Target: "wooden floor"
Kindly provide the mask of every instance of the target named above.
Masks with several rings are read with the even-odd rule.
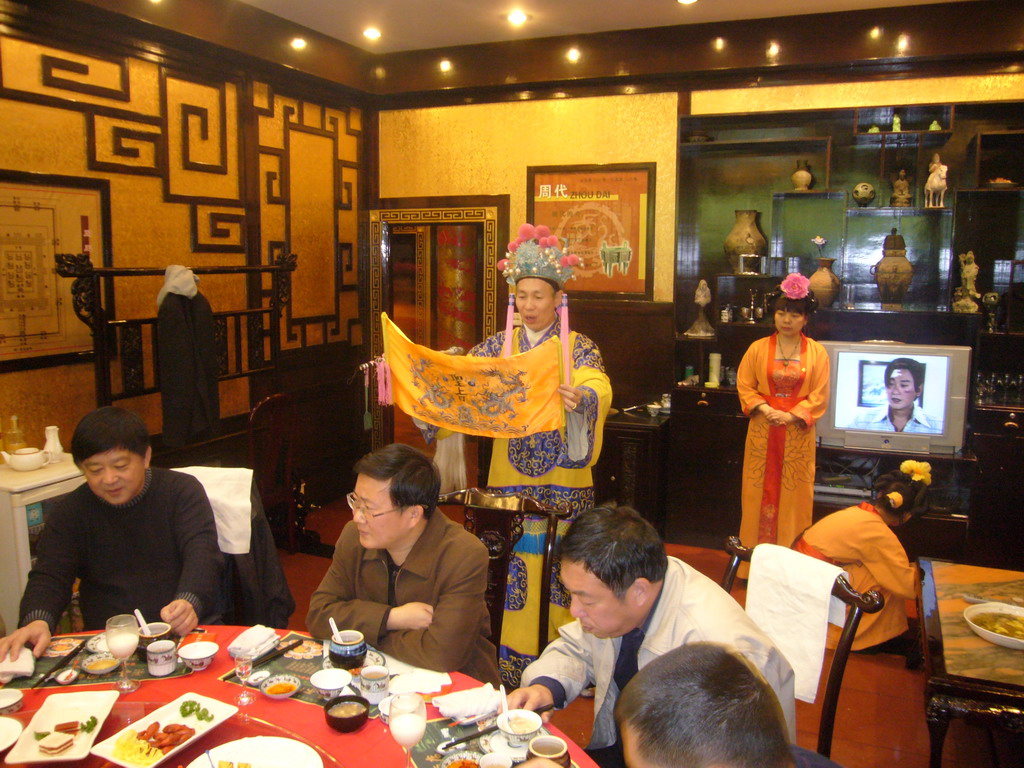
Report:
[[[868,656],[852,654],[846,671],[836,719],[832,758],[847,768],[927,768],[929,761],[929,743],[925,720],[923,692],[924,672],[905,670],[903,657],[884,655]],[[1002,746],[994,747],[987,731],[954,720],[947,738],[942,765],[948,768],[1003,768],[1024,766],[1024,756]],[[309,599],[328,566],[328,559],[306,554],[290,554],[281,550],[281,560],[298,607],[289,624],[289,628],[304,629],[304,618]],[[554,716],[554,722],[577,743],[587,744],[593,716],[592,699],[579,699]],[[720,552],[668,543],[665,549],[718,582],[725,566],[725,555]],[[345,504],[330,505],[312,514],[306,526],[318,532],[324,542],[333,542],[349,516]],[[797,702],[798,744],[813,750],[816,746],[819,706]]]

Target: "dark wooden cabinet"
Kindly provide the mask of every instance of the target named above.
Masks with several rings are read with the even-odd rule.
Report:
[[[969,562],[1001,568],[1024,569],[1024,408],[989,406],[975,410],[971,445],[979,463],[971,498],[967,549]]]
[[[670,430],[670,464],[667,468],[667,486],[665,539],[670,542],[720,549],[727,536],[738,534],[740,521],[743,453],[748,420],[742,413],[735,389],[716,389],[696,387],[678,387],[673,391]]]
[[[594,470],[595,499],[597,504],[610,503],[632,507],[640,512],[663,536],[665,519],[665,469],[668,458],[669,417],[664,415],[651,417],[645,412],[636,411],[609,416],[605,424],[601,456]]]

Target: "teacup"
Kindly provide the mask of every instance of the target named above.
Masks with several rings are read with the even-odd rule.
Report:
[[[152,642],[146,647],[147,667],[150,675],[154,677],[161,677],[166,676],[174,672],[177,666],[176,651],[176,644],[171,640],[164,639]]]
[[[310,682],[323,699],[332,699],[339,695],[341,690],[352,681],[352,675],[345,669],[320,669],[311,675]]]
[[[363,696],[372,704],[377,704],[387,696],[389,684],[389,673],[386,667],[378,665],[371,665],[362,668],[359,678],[359,685]]]
[[[513,709],[498,716],[496,723],[500,732],[505,736],[506,741],[510,747],[520,747],[528,744],[541,728],[542,722],[540,715],[530,710],[522,709]]]
[[[336,667],[349,670],[361,667],[365,659],[367,647],[363,634],[355,630],[342,630],[332,635],[329,645],[329,657],[332,663]]]
[[[528,744],[528,757],[546,758],[566,768],[570,768],[571,762],[567,743],[559,737],[551,735],[540,735],[534,737]]]

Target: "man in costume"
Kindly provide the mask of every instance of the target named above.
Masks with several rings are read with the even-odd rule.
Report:
[[[571,595],[573,623],[561,627],[560,634],[523,673],[524,686],[509,694],[509,706],[533,709],[550,704],[562,708],[592,684],[596,689],[594,704],[595,720],[588,753],[602,767],[622,766],[621,745],[613,716],[616,700],[636,672],[674,648],[693,642],[714,641],[734,648],[762,672],[781,702],[791,736],[795,731],[794,674],[788,662],[729,594],[701,573],[677,559],[666,556],[662,540],[650,524],[631,508],[598,508],[582,513],[562,541],[560,552],[562,579]]]
[[[572,370],[559,390],[566,412],[565,430],[545,431],[520,438],[494,439],[487,486],[493,489],[525,494],[550,507],[566,506],[571,514],[567,520],[559,523],[558,536],[562,536],[579,513],[594,505],[592,470],[600,455],[605,418],[611,403],[611,388],[598,347],[585,335],[568,331],[568,314],[562,291],[577,261],[575,256],[562,254],[558,240],[546,227],[521,226],[518,239],[509,244],[507,258],[498,264],[514,293],[515,305],[522,319],[522,326],[513,330],[511,300],[505,330],[490,337],[469,351],[472,356],[499,357],[526,352],[553,337],[566,339],[571,353],[564,356]],[[537,655],[536,630],[541,608],[533,585],[539,584],[545,527],[542,520],[527,520],[510,569],[500,651],[500,665],[504,680],[517,685],[522,670]],[[558,626],[571,620],[567,597],[556,577],[552,582],[550,625],[553,637]]]
[[[924,412],[916,403],[922,394],[925,378],[925,365],[911,358],[896,358],[887,364],[884,374],[887,404],[859,416],[849,427],[856,429],[912,433],[941,434],[943,427],[943,421]]]
[[[219,549],[213,513],[206,492],[195,477],[168,469],[150,468],[151,451],[148,430],[138,414],[116,407],[103,407],[85,416],[76,427],[71,444],[73,458],[87,481],[58,502],[47,519],[20,607],[20,628],[0,640],[0,658],[9,653],[13,659],[24,645],[31,644],[37,658],[43,653],[78,580],[85,629],[103,629],[108,617],[140,609],[145,617],[161,617],[177,635],[185,635],[199,623],[214,623],[223,557]]]
[[[340,535],[330,567],[310,601],[306,624],[314,637],[330,637],[330,618],[341,628],[361,631],[370,645],[407,663],[444,672],[460,671],[483,681],[498,683],[495,646],[489,641],[490,621],[484,597],[487,583],[488,552],[477,538],[436,510],[440,478],[436,465],[414,447],[395,443],[365,456],[353,467],[357,475],[355,490],[346,496],[354,517]]]

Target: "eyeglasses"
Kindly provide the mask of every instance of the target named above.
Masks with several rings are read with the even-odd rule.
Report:
[[[365,519],[374,519],[399,509],[394,507],[385,511],[376,513],[368,513],[364,502],[360,501],[354,491],[348,493],[345,498],[348,505],[353,514],[362,516]]]

